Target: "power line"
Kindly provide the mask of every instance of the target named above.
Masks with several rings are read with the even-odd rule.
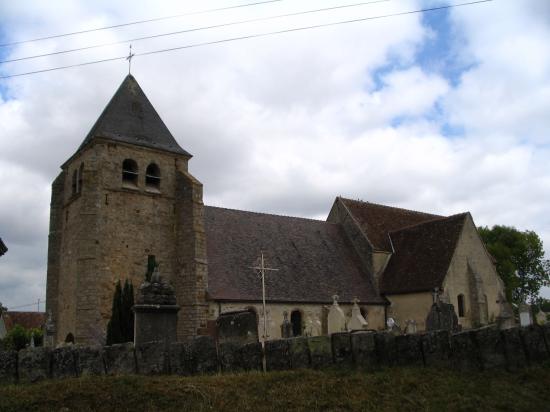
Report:
[[[44,301],[40,299],[38,299],[38,300],[32,303],[21,305],[13,307],[8,307],[8,311],[13,311],[13,309],[18,309],[33,306],[37,306],[38,304],[38,309],[40,304],[40,303],[44,303]]]
[[[70,36],[87,33],[134,25],[145,23],[165,20],[194,15],[227,10],[271,3],[283,1],[284,0],[267,0],[265,1],[255,2],[242,5],[238,5],[199,11],[185,13],[167,16],[149,19],[131,22],[85,30],[66,33],[63,34],[51,35],[43,37],[20,41],[2,44],[0,44],[0,47],[4,47],[39,41],[50,39]]]
[[[339,9],[361,6],[365,5],[391,1],[389,0],[372,0],[370,1],[336,6],[312,10],[303,11],[272,16],[256,18],[207,26],[165,33],[147,36],[96,45],[87,46],[66,50],[42,54],[17,58],[1,61],[0,64],[32,59],[86,50],[133,42],[150,39],[198,31],[207,30],[255,22],[271,20],[295,16]]]
[[[199,43],[141,53],[136,53],[134,57],[144,56],[186,49],[225,43],[242,40],[263,37],[280,34],[307,30],[333,26],[359,22],[414,14],[441,10],[490,2],[495,0],[478,0],[469,2],[441,6],[395,13],[348,20],[288,29],[264,33],[260,33],[212,41]],[[64,69],[118,60],[126,59],[127,56],[120,56],[111,58],[57,67],[4,76],[0,76],[1,79],[23,76]]]

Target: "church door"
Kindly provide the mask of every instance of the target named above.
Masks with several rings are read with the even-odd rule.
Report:
[[[293,336],[301,336],[302,334],[302,316],[300,311],[298,310],[294,310],[291,314],[291,322],[292,326]]]

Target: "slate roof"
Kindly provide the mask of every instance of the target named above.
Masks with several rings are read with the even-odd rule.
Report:
[[[80,150],[96,137],[104,137],[115,141],[133,144],[167,151],[188,156],[192,156],[188,152],[181,148],[168,129],[150,102],[134,77],[128,74],[97,120],[78,150]]]
[[[18,324],[22,326],[27,329],[34,328],[40,328],[46,323],[47,317],[45,312],[27,312],[7,311],[2,314],[4,321],[6,329],[9,332],[14,326]]]
[[[442,218],[442,216],[393,207],[355,200],[339,198],[348,209],[360,226],[375,249],[392,252],[391,244],[388,237],[388,233],[406,227],[435,219]]]
[[[4,255],[8,250],[8,249],[0,237],[0,256]]]
[[[256,272],[251,269],[263,249],[269,265],[280,270],[267,273],[266,292],[268,300],[272,302],[296,302],[331,303],[331,296],[337,293],[340,302],[350,302],[356,297],[363,303],[385,303],[384,299],[377,295],[369,277],[362,269],[361,263],[352,246],[348,241],[340,225],[322,221],[250,212],[205,206],[205,224],[209,278],[208,293],[210,300],[262,301],[261,280]]]
[[[429,221],[389,233],[395,250],[380,280],[380,292],[386,294],[408,293],[425,291],[429,291],[441,286],[449,267],[468,213],[464,213]]]

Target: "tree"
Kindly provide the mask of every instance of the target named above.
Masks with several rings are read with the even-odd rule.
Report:
[[[515,303],[520,303],[525,300],[533,302],[537,299],[541,287],[550,285],[550,262],[544,258],[543,242],[534,231],[520,231],[512,227],[496,225],[490,229],[486,227],[480,227],[479,232],[486,245],[489,252],[496,260],[496,268],[505,285],[508,300]]]
[[[112,315],[107,326],[107,345],[126,342],[133,341],[134,337],[134,315],[132,309],[134,304],[133,289],[133,285],[126,279],[123,289],[119,280],[116,285],[113,298],[112,311]]]

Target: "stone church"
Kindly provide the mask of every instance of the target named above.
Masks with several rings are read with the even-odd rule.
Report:
[[[219,313],[237,310],[252,310],[263,320],[261,279],[252,267],[263,251],[270,266],[279,270],[269,273],[266,282],[267,339],[281,338],[281,324],[286,316],[291,323],[294,336],[326,334],[329,308],[336,299],[345,316],[350,317],[355,301],[370,329],[383,329],[391,316],[400,326],[412,321],[422,330],[434,297],[453,304],[462,327],[467,328],[492,322],[498,311],[497,297],[504,287],[482,242],[470,214],[464,213],[446,217],[337,197],[325,221],[204,206],[202,184],[187,171],[191,155],[178,144],[132,75],[128,74],[78,149],[61,167],[61,172],[52,184],[47,279],[47,308],[55,325],[55,341],[62,342],[69,336],[79,343],[103,343],[111,310],[113,291],[117,280],[130,279],[137,289],[152,265],[158,264],[160,273],[174,285],[179,306],[177,339],[211,332]]]

